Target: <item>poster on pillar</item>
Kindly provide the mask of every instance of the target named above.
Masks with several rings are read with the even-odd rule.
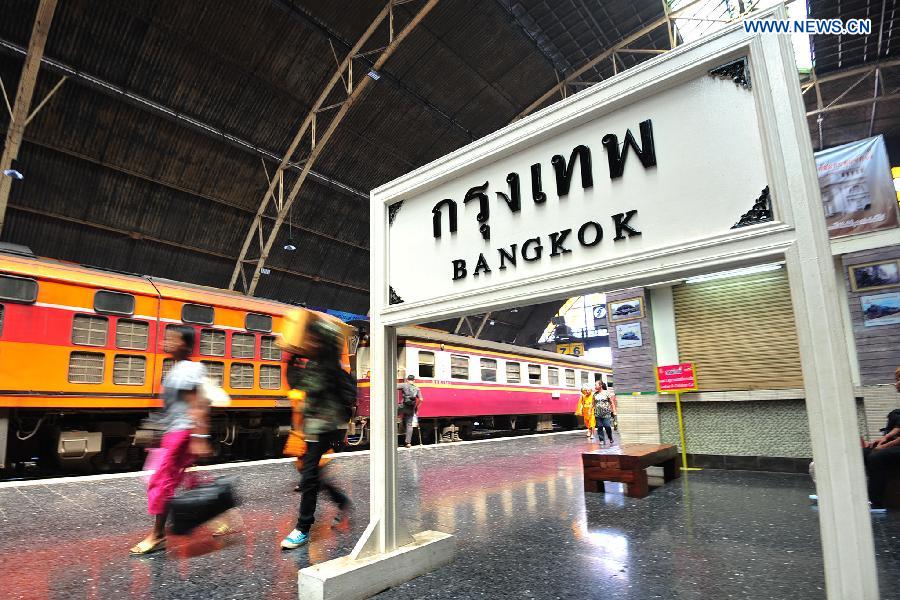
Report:
[[[883,136],[880,135],[816,152],[816,163],[828,231],[831,238],[869,232],[898,226],[898,205],[889,161]]]
[[[484,160],[474,160],[387,206],[390,304],[422,302],[561,273],[657,253],[666,249],[728,236],[734,227],[774,221],[757,110],[747,56],[700,71],[674,85],[657,87],[653,94],[623,102],[615,96],[593,108],[545,125],[539,115],[510,135],[501,132],[475,143],[491,150]],[[423,168],[434,174],[467,148]]]

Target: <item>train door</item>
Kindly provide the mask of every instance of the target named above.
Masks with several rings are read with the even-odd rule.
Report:
[[[356,358],[356,375],[358,380],[368,380],[370,377],[370,363],[369,346],[362,347],[362,346],[357,349]]]
[[[405,379],[407,375],[407,349],[405,343],[398,349],[397,372],[396,376],[398,381]],[[409,373],[411,374],[415,374],[415,364],[412,364]]]

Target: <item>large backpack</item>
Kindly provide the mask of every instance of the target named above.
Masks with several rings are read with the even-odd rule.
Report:
[[[402,405],[405,410],[413,410],[415,409],[418,396],[418,387],[413,384],[406,383],[401,386],[402,400]],[[411,396],[407,394],[407,390],[416,392]]]
[[[348,421],[353,417],[357,403],[357,387],[355,378],[349,373],[339,368],[339,373],[335,385],[334,392],[344,412],[342,413],[343,420]]]

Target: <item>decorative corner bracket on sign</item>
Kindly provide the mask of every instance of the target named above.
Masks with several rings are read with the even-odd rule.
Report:
[[[392,204],[388,207],[389,215],[389,225],[392,225],[403,204],[402,200]]]
[[[748,61],[746,57],[742,57],[715,68],[709,71],[709,76],[730,80],[747,90],[751,90],[751,81]]]
[[[402,298],[397,294],[392,286],[389,287],[389,305],[399,304],[404,302]]]
[[[730,228],[733,229],[773,221],[774,217],[771,207],[771,201],[769,187],[767,186],[761,191],[761,195],[756,200],[753,206],[749,211],[742,215],[738,222]]]

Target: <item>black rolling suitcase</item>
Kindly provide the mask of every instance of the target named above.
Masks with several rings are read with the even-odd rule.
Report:
[[[203,483],[189,490],[185,490],[175,495],[169,505],[172,532],[177,535],[182,535],[188,533],[196,527],[238,505],[238,500],[234,491],[234,477],[221,477],[212,481]]]

